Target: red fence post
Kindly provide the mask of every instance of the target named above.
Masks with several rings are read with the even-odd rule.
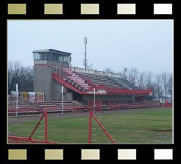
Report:
[[[37,124],[36,125],[29,137],[30,140],[38,127],[41,121],[45,115],[45,113],[44,113]]]
[[[116,143],[111,136],[104,127],[101,123],[92,112],[92,116],[96,121],[102,129],[104,132],[108,137],[111,141],[112,143]]]

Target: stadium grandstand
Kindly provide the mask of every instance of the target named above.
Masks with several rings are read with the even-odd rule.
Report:
[[[33,51],[34,65],[34,93],[43,93],[43,99],[40,101],[29,101],[20,96],[18,103],[18,112],[23,114],[34,113],[40,113],[45,110],[60,111],[63,107],[64,111],[85,111],[89,109],[94,106],[102,110],[106,109],[123,108],[131,108],[150,107],[159,106],[159,103],[153,103],[152,98],[152,90],[150,89],[146,90],[139,88],[132,83],[125,79],[120,78],[119,74],[87,69],[82,68],[72,67],[70,65],[72,58],[70,53],[56,50],[52,49],[47,49],[43,50],[39,50]],[[17,111],[17,105],[16,98],[9,97],[8,106],[8,114],[11,115]]]
[[[99,71],[84,69],[82,68],[70,67],[71,57],[71,53],[64,52],[51,49],[46,50],[33,51],[34,59],[35,83],[34,88],[35,92],[45,92],[45,101],[58,101],[62,100],[61,94],[62,86],[64,86],[64,100],[69,101],[76,100],[82,102],[92,100],[93,95],[95,89],[96,98],[97,100],[106,101],[133,101],[145,98],[151,95],[152,91],[150,90],[144,90],[139,88],[130,82],[126,79],[121,79],[119,74],[109,73]]]

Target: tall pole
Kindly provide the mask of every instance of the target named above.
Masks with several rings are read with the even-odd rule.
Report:
[[[89,119],[88,132],[88,143],[91,143],[92,137],[92,110],[90,110],[89,113]]]
[[[44,137],[46,143],[48,140],[48,120],[47,115],[47,111],[48,110],[44,111],[44,135],[45,139]]]
[[[43,93],[43,103],[44,101],[44,91]]]
[[[85,58],[84,60],[85,70],[87,69],[87,58],[86,54],[87,56],[86,51],[87,39],[87,37],[84,37],[85,49],[85,54],[84,52]]]
[[[62,96],[62,115],[63,113],[63,106],[64,108],[63,99],[63,92],[64,88],[63,85],[61,90]]]
[[[18,84],[16,84],[16,118],[17,116],[17,111],[19,107],[18,106],[18,100],[19,96],[18,98],[19,94],[18,89]]]

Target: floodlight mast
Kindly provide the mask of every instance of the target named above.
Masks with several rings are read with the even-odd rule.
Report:
[[[86,54],[87,56],[86,51],[87,41],[87,37],[84,37],[85,50],[85,54],[84,52],[85,58],[84,60],[85,70],[87,69],[87,58]]]

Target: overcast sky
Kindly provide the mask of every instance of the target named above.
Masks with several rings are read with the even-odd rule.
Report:
[[[107,67],[110,67],[113,71],[118,72],[124,67],[128,68],[136,68],[141,72],[150,72],[157,73],[166,71],[167,72],[172,72],[173,44],[173,20],[48,20],[8,20],[8,60],[20,60],[24,66],[33,66],[33,55],[31,51],[43,49],[54,49],[72,53],[72,66],[83,67],[84,49],[83,37],[88,37],[87,51],[88,64],[92,64],[94,69],[103,70]]]

